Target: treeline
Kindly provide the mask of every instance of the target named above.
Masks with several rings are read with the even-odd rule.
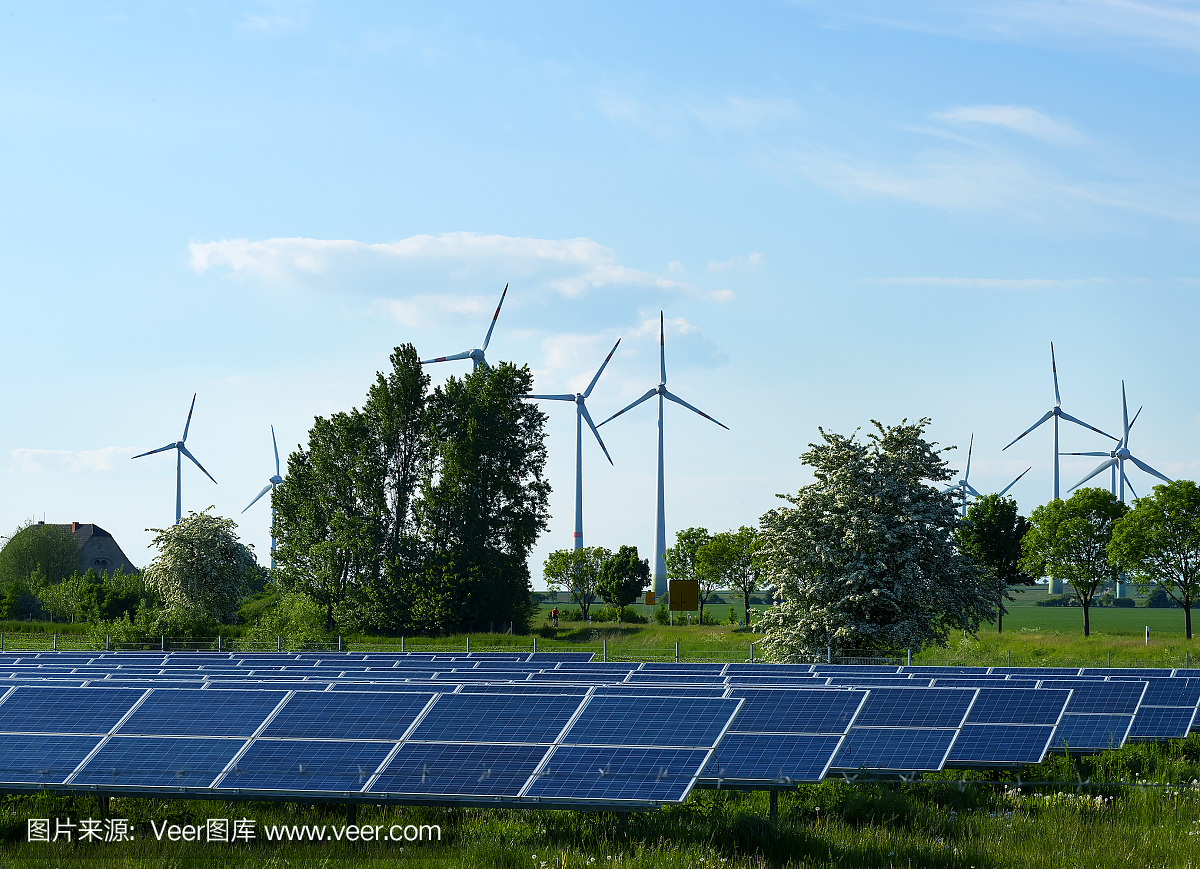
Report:
[[[527,632],[533,610],[527,556],[547,523],[550,486],[543,476],[546,454],[543,412],[520,397],[533,389],[530,369],[502,363],[453,378],[433,390],[412,344],[405,344],[392,353],[390,371],[378,374],[361,407],[315,420],[306,443],[289,456],[287,477],[275,492],[276,582],[284,589],[307,596],[321,609],[327,631],[430,635],[485,629],[490,623],[512,623],[517,631]]]

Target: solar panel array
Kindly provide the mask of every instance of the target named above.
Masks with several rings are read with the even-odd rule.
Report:
[[[907,777],[948,768],[1013,768],[1039,762],[1051,751],[1083,753],[1119,747],[1127,741],[1185,737],[1196,724],[1200,684],[1193,671],[741,664],[606,663],[590,661],[588,653],[467,654],[42,652],[0,656],[0,791],[53,790],[244,798],[284,797],[375,802],[641,808],[682,801],[694,786],[746,789],[784,787],[830,777]]]

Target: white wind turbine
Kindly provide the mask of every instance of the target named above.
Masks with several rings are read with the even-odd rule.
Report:
[[[262,491],[258,494],[242,512],[243,514],[248,510],[269,491],[273,493],[277,486],[283,482],[281,475],[280,461],[275,433],[272,424],[271,429],[275,460],[276,471]],[[274,535],[274,527],[275,509],[272,497],[271,556],[271,568],[274,569],[275,563],[276,539]]]
[[[1099,456],[1108,456],[1107,460],[1070,489],[1073,491],[1106,469],[1112,469],[1111,492],[1123,502],[1125,498],[1125,487],[1127,484],[1136,499],[1137,495],[1126,475],[1124,469],[1125,462],[1129,461],[1145,472],[1169,483],[1170,479],[1131,454],[1128,447],[1131,428],[1140,414],[1141,407],[1131,421],[1129,417],[1124,382],[1122,382],[1123,437],[1117,448],[1108,452],[1086,452],[1064,453],[1064,455]]]
[[[964,518],[967,513],[967,506],[968,496],[983,497],[981,493],[969,484],[969,476],[973,446],[973,433],[970,439],[966,468],[963,478],[956,483],[943,490],[943,494],[952,492],[959,491],[961,500],[961,514]],[[997,494],[1003,497],[1031,468],[1028,468]]]
[[[583,548],[583,507],[582,492],[583,486],[582,463],[582,423],[586,421],[610,464],[612,460],[586,407],[586,402],[598,380],[620,343],[619,338],[583,393],[548,395],[530,394],[522,397],[529,399],[573,401],[576,407],[577,415],[576,483],[574,549]]]
[[[485,358],[485,352],[487,348],[508,288],[508,284],[506,284],[499,303],[494,314],[483,343],[481,347],[448,356],[421,361],[421,365],[448,361],[452,361],[470,358],[473,363],[473,371],[482,365],[485,368],[489,367]]]
[[[1059,419],[1061,418],[1098,433],[1115,441],[1118,439],[1062,411],[1053,344],[1051,342],[1052,367],[1055,395],[1055,405],[1049,410],[1036,422],[1002,449],[1006,450],[1022,438],[1053,417],[1054,421],[1053,482],[1053,497],[1056,501],[1060,496],[1059,447]]]
[[[601,426],[654,396],[658,396],[658,453],[655,558],[653,573],[653,585],[656,598],[666,594],[667,590],[666,568],[663,555],[666,548],[663,427],[663,399],[670,400],[694,412],[727,430],[728,427],[666,390],[665,345],[665,335],[663,314],[660,310],[660,365],[661,377],[658,385],[630,404],[599,424]]]
[[[182,457],[186,456],[211,480],[216,484],[215,480],[188,450],[185,444],[188,433],[196,399],[196,394],[194,394],[181,440],[147,452],[131,457],[134,459],[173,449],[177,451],[177,485],[176,514],[175,523],[179,522],[181,518],[181,465]]]

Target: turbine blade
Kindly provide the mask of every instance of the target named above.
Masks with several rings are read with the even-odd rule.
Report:
[[[971,434],[968,455],[968,459],[964,476],[964,480],[969,479],[970,466],[973,448],[973,433]]]
[[[661,383],[665,385],[667,379],[665,365],[665,336],[664,315],[660,309],[660,349]]]
[[[1127,447],[1128,443],[1128,437],[1130,425],[1127,404],[1126,393],[1124,381],[1122,381],[1122,401],[1123,423],[1123,433],[1122,444]]]
[[[483,343],[481,349],[485,351],[489,345],[491,337],[508,289],[508,284],[506,283],[502,296],[495,312],[491,323],[489,327]]]
[[[1140,414],[1144,406],[1139,408],[1130,422],[1129,421],[1128,429],[1131,430],[1136,421]],[[1128,446],[1128,430],[1126,433],[1125,445],[1127,449]]]
[[[280,462],[276,438],[272,424],[271,429],[274,451],[276,467],[276,475],[281,476],[280,467]]]
[[[1060,411],[1060,416],[1066,420],[1103,435],[1115,441],[1121,440],[1083,421],[1064,412]]]
[[[193,400],[191,404],[185,425],[185,427],[181,441],[185,443],[190,426],[190,423],[196,400],[196,395],[194,392]]]
[[[971,494],[977,497],[984,497],[981,493],[968,483],[967,483],[965,487]]]
[[[540,394],[526,394],[521,396],[522,398],[527,399],[556,400],[561,400],[574,401],[576,396],[572,394],[560,394],[556,395]]]
[[[182,443],[179,444],[179,448],[183,455],[187,456],[215,485],[217,481],[209,473],[187,449]]]
[[[598,424],[597,428],[602,426],[613,419],[619,416],[657,394],[657,389],[651,388],[644,395]]]
[[[1136,458],[1131,455],[1129,458],[1139,469],[1166,482],[1172,482],[1172,480],[1151,467],[1147,464]]]
[[[1001,497],[1008,492],[1032,467],[1028,468],[1002,490],[998,493]]]
[[[960,488],[956,485],[944,489],[942,493],[944,494],[956,491]]]
[[[1061,407],[1061,400],[1057,375],[1056,363],[1053,342],[1051,342],[1052,366],[1052,371],[1054,383],[1055,395],[1055,407]]]
[[[579,407],[583,417],[596,438],[602,450],[612,466],[613,461],[605,446],[591,417],[587,410],[585,405],[580,404]]]
[[[1111,457],[1111,452],[1097,451],[1091,451],[1087,452],[1060,452],[1059,455],[1064,456],[1068,455],[1075,456],[1091,456],[1096,457],[1107,456]]]
[[[1135,499],[1138,497],[1136,493],[1129,478],[1125,475],[1122,469],[1121,476],[1123,481],[1130,489]]]
[[[269,491],[273,488],[273,484],[268,484],[250,503],[247,507],[243,509],[242,513],[245,513],[249,509]]]
[[[429,360],[422,360],[420,364],[429,364],[447,361],[452,361],[470,358],[471,351],[465,351],[460,353],[443,357],[439,357]]]
[[[598,370],[586,389],[583,393],[585,399],[589,397],[600,376],[615,352],[620,342],[619,338],[616,343]]]
[[[179,444],[174,443],[131,457],[134,459],[176,448]]]
[[[703,417],[728,430],[729,428],[707,414],[694,407],[668,391],[664,390],[664,396],[669,399],[689,409]]]
[[[1068,491],[1073,491],[1103,471],[1111,467],[1119,461],[1115,458],[1110,458],[1095,469],[1089,474],[1069,489]]]
[[[1054,410],[1049,410],[1041,418],[1026,430],[1019,435],[1011,442],[1002,449],[1002,451],[1013,445],[1019,440],[1034,430],[1049,419],[1054,416]]]

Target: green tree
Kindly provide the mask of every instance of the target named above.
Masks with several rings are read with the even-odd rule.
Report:
[[[162,603],[162,623],[175,632],[191,634],[202,633],[217,625],[235,623],[245,589],[253,584],[260,570],[251,547],[241,543],[235,532],[234,520],[205,513],[191,512],[178,523],[165,529],[148,529],[157,532],[152,544],[159,553],[144,573],[146,583]]]
[[[565,590],[580,608],[585,620],[598,594],[602,568],[613,554],[603,547],[583,547],[576,549],[561,549],[550,552],[544,564],[543,575],[547,587],[556,591]]]
[[[741,526],[735,534],[735,539],[739,554],[739,565],[732,578],[732,588],[740,592],[743,598],[745,623],[748,629],[751,624],[751,597],[758,590],[763,569],[763,560],[761,556],[762,542],[761,536],[756,528],[749,526]]]
[[[700,624],[704,623],[704,607],[715,590],[734,588],[745,566],[745,551],[743,542],[739,538],[737,532],[727,531],[714,534],[697,548],[695,557],[697,575],[700,580]]]
[[[27,581],[38,570],[48,583],[57,583],[77,573],[81,567],[78,543],[69,530],[63,525],[27,522],[18,527],[0,550],[0,588],[6,589],[16,582]]]
[[[800,457],[813,469],[814,482],[785,498],[791,506],[770,511],[760,520],[766,579],[776,587],[776,603],[758,622],[765,629],[764,650],[777,660],[818,660],[824,658],[827,644],[843,649],[893,650],[945,643],[951,629],[972,631],[995,610],[1000,598],[981,566],[954,546],[953,534],[958,521],[953,497],[928,484],[948,481],[952,474],[937,448],[922,437],[930,420],[884,428],[879,422],[865,441],[820,430],[823,439]]]
[[[1110,562],[1132,576],[1143,595],[1155,587],[1161,588],[1184,609],[1185,632],[1187,639],[1192,639],[1191,609],[1200,594],[1200,488],[1191,480],[1179,480],[1155,486],[1151,496],[1138,499],[1127,513],[1115,522],[1107,550]]]
[[[705,588],[706,582],[711,582],[711,578],[703,576],[701,567],[698,563],[698,555],[700,548],[711,538],[706,528],[692,527],[677,531],[675,545],[665,550],[663,554],[668,580],[698,582],[701,608],[706,597]],[[708,594],[713,589],[709,587]]]
[[[1015,499],[989,494],[979,499],[968,508],[966,519],[956,530],[956,539],[960,548],[978,562],[991,570],[993,579],[1002,598],[996,609],[998,633],[1002,633],[1003,617],[1008,613],[1002,600],[1012,600],[1009,588],[1014,585],[1032,585],[1036,579],[1021,569],[1022,540],[1030,526],[1028,520],[1020,515]]]
[[[1093,599],[1104,582],[1117,579],[1117,571],[1108,560],[1108,547],[1116,521],[1127,511],[1127,507],[1106,490],[1098,488],[1078,489],[1068,500],[1053,500],[1035,509],[1030,518],[1031,527],[1023,539],[1022,570],[1036,577],[1049,574],[1069,582],[1078,597],[1083,610],[1085,636],[1090,635],[1089,610]]]
[[[248,638],[255,642],[271,645],[281,640],[286,648],[301,649],[312,643],[318,643],[329,639],[325,631],[325,614],[320,605],[307,595],[297,592],[286,592],[281,594],[276,604],[261,615],[256,623],[248,632]]]
[[[650,584],[650,571],[648,559],[639,559],[637,547],[622,545],[618,550],[604,561],[600,571],[596,592],[606,604],[619,609],[621,618],[624,618],[624,608],[636,601]]]

